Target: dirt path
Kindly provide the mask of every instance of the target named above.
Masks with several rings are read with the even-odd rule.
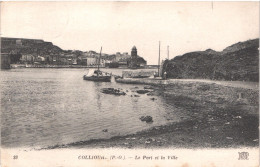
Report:
[[[231,87],[248,89],[257,90],[259,90],[259,83],[257,82],[252,82],[234,81],[219,81],[215,80],[197,79],[172,79],[162,80],[161,78],[157,79],[151,78],[127,78],[123,79],[117,79],[117,82],[121,83],[132,84],[140,84],[159,85],[166,85],[182,83],[200,83],[211,84],[215,84],[223,86],[227,86]]]
[[[207,83],[216,84],[224,86],[234,87],[241,88],[257,90],[259,89],[259,83],[257,82],[251,82],[235,81],[218,81],[212,80],[196,79],[168,79],[169,83],[180,82],[196,82]]]

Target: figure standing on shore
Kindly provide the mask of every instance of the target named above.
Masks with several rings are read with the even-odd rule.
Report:
[[[156,72],[154,72],[154,78],[156,78]]]
[[[164,80],[168,79],[167,78],[167,72],[165,70],[163,77]]]

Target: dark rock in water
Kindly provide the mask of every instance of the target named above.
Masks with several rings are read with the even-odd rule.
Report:
[[[153,96],[155,94],[151,92],[146,94],[148,95],[146,96]]]
[[[105,132],[108,132],[108,129],[104,129],[101,131]]]
[[[153,89],[153,87],[149,86],[145,86],[144,89]]]
[[[102,91],[102,93],[109,94],[118,95],[118,96],[122,95],[126,95],[126,93],[118,89],[110,88],[103,88]]]
[[[145,90],[137,90],[136,92],[140,94],[144,94],[149,92],[151,91]]]
[[[141,97],[138,95],[134,95],[134,97]]]
[[[151,98],[152,101],[153,99],[153,101],[158,99],[154,98]]]
[[[146,121],[146,123],[150,123],[153,122],[153,118],[150,116],[141,116],[140,119],[142,121]]]

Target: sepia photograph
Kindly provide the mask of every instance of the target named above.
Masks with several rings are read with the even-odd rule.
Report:
[[[1,68],[0,73],[1,121],[1,167],[45,167],[49,166],[60,167],[88,166],[93,167],[113,166],[118,167],[125,166],[160,167],[175,166],[183,167],[250,166],[254,167],[259,166],[259,1],[230,2],[208,1],[201,2],[191,1],[184,2],[178,1],[76,1],[27,1],[13,2],[5,1],[0,3],[0,32]]]

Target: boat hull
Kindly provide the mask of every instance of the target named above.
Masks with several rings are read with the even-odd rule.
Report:
[[[111,76],[100,76],[98,77],[94,76],[96,77],[90,76],[85,76],[84,74],[83,79],[85,80],[97,82],[111,82]]]

